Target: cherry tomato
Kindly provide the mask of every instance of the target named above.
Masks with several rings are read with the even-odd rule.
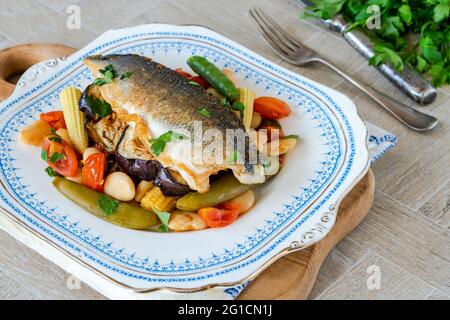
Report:
[[[101,192],[103,191],[104,175],[106,167],[106,155],[103,153],[97,153],[89,156],[86,160],[82,169],[82,183],[92,189]]]
[[[207,89],[210,87],[209,83],[203,78],[200,76],[194,76],[189,79],[194,82],[195,82],[204,88]]]
[[[47,155],[47,161],[49,166],[55,171],[61,175],[67,177],[73,177],[77,175],[78,165],[78,161],[76,153],[74,149],[67,143],[63,139],[60,143],[56,141],[45,138],[42,148],[46,151]]]
[[[191,79],[193,76],[187,72],[186,73],[183,69],[179,68],[175,70],[177,73],[186,78]]]
[[[262,118],[266,119],[275,120],[283,118],[289,116],[291,112],[291,109],[287,103],[279,99],[272,97],[261,97],[254,100],[254,110],[261,114]]]
[[[200,76],[194,76],[192,75],[180,68],[179,68],[175,70],[177,73],[191,81],[198,83],[201,86],[206,89],[208,89],[210,86],[208,82],[203,78]]]
[[[284,135],[281,125],[276,121],[274,120],[268,120],[264,119],[258,129],[265,129],[267,130],[267,134],[268,142],[272,141],[272,137],[283,137]]]
[[[199,209],[198,213],[200,216],[206,223],[210,228],[217,228],[224,227],[231,224],[238,218],[240,209],[239,205],[230,203],[224,203],[217,208],[211,207]]]
[[[53,112],[44,113],[40,115],[41,120],[47,122],[50,126],[56,130],[63,128],[66,128],[66,126],[63,113],[62,111],[51,111]]]

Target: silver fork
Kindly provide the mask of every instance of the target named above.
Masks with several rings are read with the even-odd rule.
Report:
[[[394,103],[386,99],[382,94],[378,93],[373,89],[356,80],[346,73],[330,62],[322,58],[319,54],[291,36],[272,19],[259,9],[253,8],[249,12],[255,20],[264,37],[279,56],[284,60],[293,65],[300,66],[305,66],[316,62],[324,64],[336,72],[362,91],[406,126],[416,131],[427,131],[432,129],[438,124],[438,119],[434,117],[418,111],[415,109],[399,102]]]

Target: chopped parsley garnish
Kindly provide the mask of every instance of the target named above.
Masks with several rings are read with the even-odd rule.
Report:
[[[109,64],[111,65],[107,65],[104,69],[99,70],[99,72],[103,74],[106,78],[113,79],[117,77],[118,75],[117,71],[114,69],[113,65]]]
[[[123,73],[120,78],[122,80],[126,80],[130,78],[133,74],[133,72],[132,71],[128,71],[124,73]]]
[[[50,129],[51,135],[47,138],[51,141],[54,141],[58,143],[61,143],[62,141],[61,137],[59,136],[54,128],[52,128]]]
[[[45,170],[45,172],[51,177],[53,177],[62,176],[59,174],[50,167],[47,167]]]
[[[107,83],[111,83],[112,81],[111,79],[101,78],[96,78],[93,83],[93,84],[97,86],[101,86],[107,84]]]
[[[64,153],[60,153],[56,152],[51,155],[49,160],[51,163],[55,163],[61,160],[65,157]]]
[[[48,161],[48,154],[46,150],[42,149],[41,154],[41,159],[46,162]]]
[[[166,144],[167,143],[173,141],[182,140],[187,137],[183,135],[172,131],[168,131],[156,139],[150,139],[149,142],[151,143],[151,147],[152,153],[156,156],[157,156],[163,152]]]
[[[98,207],[104,212],[106,216],[109,216],[115,213],[119,205],[119,201],[116,200],[104,194],[101,194],[98,199],[97,202]]]
[[[271,166],[272,162],[270,159],[267,159],[265,163],[263,163],[263,167],[267,169],[268,168]]]
[[[197,111],[199,114],[209,118],[210,116],[210,112],[204,107],[199,107],[197,110]]]
[[[89,96],[86,96],[86,99],[93,112],[102,118],[103,118],[109,115],[113,112],[111,106],[108,102]]]
[[[232,110],[239,111],[242,118],[245,109],[245,105],[241,102],[238,102],[236,101],[232,103],[226,98],[224,98],[220,100],[220,103],[224,106]]]
[[[232,105],[232,109],[235,110],[239,111],[241,115],[242,117],[245,109],[245,105],[241,102],[234,102]]]
[[[233,153],[227,160],[227,164],[232,164],[237,162],[238,160],[239,153],[238,150],[234,149],[233,152]]]
[[[156,214],[161,222],[161,224],[157,230],[159,232],[168,232],[169,230],[168,225],[170,218],[171,214],[167,212],[162,212],[158,210],[155,208],[153,208],[153,210]]]
[[[113,79],[119,77],[119,74],[114,68],[112,64],[108,65],[103,69],[99,70],[100,73],[104,75],[104,77],[100,77],[95,79],[94,81],[94,85],[101,86],[108,83],[112,83]],[[132,71],[128,71],[120,75],[120,79],[122,80],[126,80],[130,78],[133,74],[133,72]]]
[[[61,143],[62,141],[61,137],[57,135],[53,136],[49,136],[48,139],[51,141],[58,142],[56,143]]]

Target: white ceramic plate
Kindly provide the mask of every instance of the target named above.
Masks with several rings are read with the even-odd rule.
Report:
[[[152,24],[132,28],[109,31],[67,59],[47,61],[34,67],[25,74],[12,97],[0,104],[0,179],[2,186],[0,196],[4,214],[71,258],[105,278],[132,290],[142,292],[165,288],[181,291],[195,291],[214,286],[230,286],[245,282],[282,255],[316,242],[325,236],[333,225],[338,206],[342,198],[363,176],[368,168],[369,158],[366,143],[366,128],[357,114],[355,106],[348,98],[337,92],[278,66],[238,44],[208,29],[195,26],[177,26],[161,24]],[[221,67],[228,67],[236,72],[239,85],[253,88],[259,95],[276,96],[289,102],[294,113],[282,123],[285,133],[299,135],[301,139],[295,150],[288,155],[283,170],[273,179],[261,188],[261,195],[254,209],[229,227],[195,232],[166,234],[128,230],[99,219],[65,198],[52,186],[51,181],[44,171],[45,163],[39,160],[40,150],[17,142],[19,130],[37,119],[42,112],[59,109],[58,94],[65,86],[74,85],[84,89],[92,80],[90,73],[82,64],[82,59],[90,54],[135,53],[148,56],[172,68],[182,67],[189,70],[185,60],[192,55],[203,55]]]

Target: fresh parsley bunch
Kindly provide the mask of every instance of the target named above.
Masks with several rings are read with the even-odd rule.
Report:
[[[405,63],[416,69],[420,73],[426,75],[436,87],[446,84],[450,84],[450,0],[312,0],[313,4],[308,8],[311,15],[325,19],[331,18],[339,13],[352,23],[351,28],[360,27],[372,40],[374,44],[375,56],[371,59],[370,64],[377,65],[390,62],[397,70],[402,71]],[[366,27],[368,20],[372,14],[367,10],[370,5],[376,5],[380,7],[381,21],[381,29],[370,29]]]

